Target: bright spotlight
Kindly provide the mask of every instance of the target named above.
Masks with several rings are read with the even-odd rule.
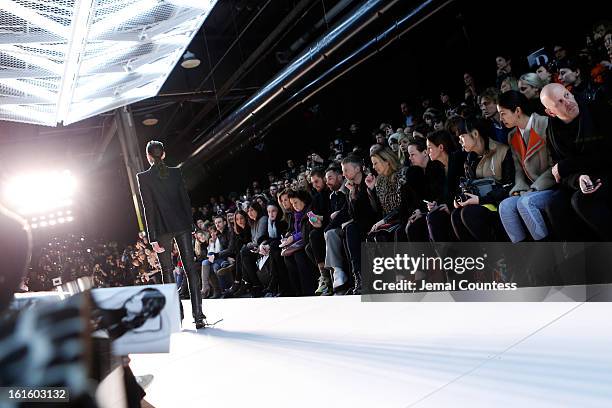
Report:
[[[30,220],[34,222],[37,221],[37,217],[34,217]]]
[[[59,218],[57,221],[61,224],[63,224],[65,221],[65,219],[63,218]]]
[[[71,216],[70,216],[66,218],[66,219],[67,222],[71,222],[75,219]]]
[[[52,226],[56,225],[56,221],[54,220],[50,220],[49,223],[50,226]]]
[[[42,221],[40,224],[41,227],[45,227],[49,224],[45,221]]]
[[[32,229],[34,229],[38,228],[38,224],[34,223],[30,225]]]
[[[51,171],[27,174],[15,177],[6,184],[4,188],[4,195],[8,204],[16,209],[23,214],[28,214],[48,212],[60,208],[72,205],[74,194],[76,190],[77,184],[75,177],[67,170],[63,171]],[[41,215],[40,219],[45,219]]]

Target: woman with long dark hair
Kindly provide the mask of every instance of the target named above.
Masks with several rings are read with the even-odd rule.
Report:
[[[315,266],[307,255],[305,249],[312,226],[308,220],[308,213],[311,209],[311,205],[312,199],[310,194],[303,190],[290,190],[288,196],[292,205],[293,209],[292,225],[289,226],[289,230],[287,236],[281,239],[280,247],[283,248],[281,254],[284,258],[285,264],[289,273],[289,277],[294,293],[298,296],[309,296],[314,295],[317,285],[318,272]]]
[[[251,240],[251,231],[248,222],[248,215],[242,210],[236,210],[234,217],[234,224],[233,231],[235,238],[233,242],[234,246],[232,251],[236,257],[234,264],[235,266],[234,277],[234,281],[231,287],[226,290],[223,294],[224,297],[231,297],[238,291],[241,286],[242,278],[243,274],[242,270],[242,262],[239,262],[240,258],[240,253],[243,247],[247,245]]]
[[[140,193],[144,209],[149,241],[157,254],[162,268],[163,283],[175,283],[171,256],[172,242],[176,241],[180,257],[187,276],[194,321],[197,329],[203,328],[205,324],[205,316],[202,311],[202,301],[199,288],[200,284],[199,270],[194,261],[195,257],[191,237],[193,223],[190,200],[179,168],[167,166],[164,160],[166,156],[163,144],[157,141],[151,141],[147,144],[146,151],[147,159],[151,166],[147,171],[137,174]],[[181,317],[183,317],[182,303],[180,305]]]
[[[478,120],[469,119],[460,124],[460,141],[467,156],[465,164],[465,171],[466,183],[473,183],[479,180],[483,182],[488,180],[491,190],[481,195],[466,192],[460,195],[454,204],[455,208],[450,215],[454,231],[459,241],[507,241],[508,237],[505,233],[498,211],[499,203],[509,196],[509,192],[514,184],[515,171],[512,153],[508,145],[497,142],[492,139],[493,133],[490,123],[482,119]]]
[[[262,288],[256,273],[257,249],[259,245],[267,235],[267,216],[264,209],[254,199],[247,208],[247,218],[250,229],[251,237],[251,241],[244,246],[237,255],[237,262],[241,263],[242,273],[242,280],[240,288],[234,292],[234,296],[241,296],[250,292],[254,296],[260,296]]]

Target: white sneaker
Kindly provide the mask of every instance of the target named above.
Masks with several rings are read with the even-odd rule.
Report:
[[[348,280],[348,279],[345,273],[341,268],[336,267],[334,268],[333,277],[333,288],[334,290],[344,285]]]

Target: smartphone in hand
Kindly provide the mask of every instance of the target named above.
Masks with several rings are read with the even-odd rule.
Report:
[[[305,215],[307,215],[309,219],[312,223],[316,223],[318,221],[318,217],[311,211],[310,211]]]

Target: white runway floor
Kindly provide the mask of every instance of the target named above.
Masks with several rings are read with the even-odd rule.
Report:
[[[170,354],[131,355],[134,375],[152,374],[156,377],[147,390],[146,400],[155,407],[432,407],[612,407],[612,305],[605,303],[361,303],[357,296],[318,298],[229,299],[204,301],[204,310],[211,322],[223,318],[216,327],[197,332],[189,320],[181,333],[173,335]],[[183,301],[186,315],[190,316],[189,301]]]

